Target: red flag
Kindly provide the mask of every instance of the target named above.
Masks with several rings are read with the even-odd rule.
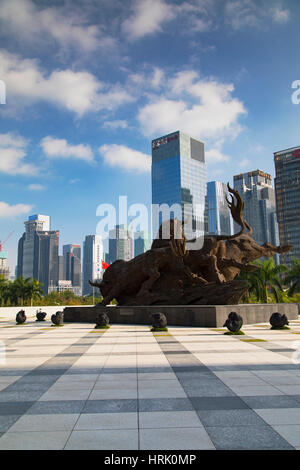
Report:
[[[108,268],[109,266],[109,264],[103,261],[102,262],[102,269],[104,269],[104,270]]]

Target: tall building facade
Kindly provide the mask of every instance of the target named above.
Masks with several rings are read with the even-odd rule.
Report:
[[[281,256],[282,262],[291,266],[291,258],[294,257],[300,259],[300,147],[295,147],[274,153],[275,168],[276,172],[275,184],[277,207],[277,214],[279,226],[280,244],[293,244],[293,250]]]
[[[92,294],[93,289],[88,282],[89,280],[93,281],[101,279],[103,274],[102,263],[104,255],[102,237],[99,235],[87,235],[83,244],[83,295],[88,295]]]
[[[144,232],[145,231],[135,232],[134,243],[134,255],[135,257],[146,252],[147,251],[151,248],[151,240],[149,234]]]
[[[207,182],[207,201],[208,223],[208,230],[209,234],[218,235],[232,235],[232,221],[230,211],[226,201],[226,197],[228,194],[228,192],[226,184],[218,181]]]
[[[268,242],[275,245],[279,245],[279,236],[276,209],[276,204],[275,191],[272,184],[272,176],[259,170],[254,171],[234,176],[234,189],[239,192],[245,204],[244,212],[245,218],[253,230],[253,237],[256,242],[260,244]],[[235,224],[234,231],[238,231],[239,227]],[[274,259],[279,262],[278,256]]]
[[[64,280],[72,281],[72,286],[77,288],[80,293],[81,287],[81,245],[68,244],[63,246],[63,266]]]
[[[8,253],[4,251],[0,251],[0,279],[1,277],[8,280],[10,276],[10,270],[7,264]]]
[[[59,242],[59,231],[50,231],[50,217],[41,215],[32,215],[25,223],[25,232],[20,239],[18,245],[18,254],[17,277],[24,276],[24,278],[32,278],[37,280],[43,284],[43,290],[46,295],[50,288],[57,284],[59,277],[59,260],[58,256]]]
[[[117,225],[114,229],[109,231],[109,254],[110,264],[118,260],[123,260],[128,261],[133,258],[133,238],[132,233],[126,225]]]
[[[208,222],[205,210],[206,186],[206,171],[204,143],[189,136],[181,131],[178,131],[156,139],[152,141],[152,232],[153,238],[155,238],[160,225],[164,221],[175,217],[181,219],[185,224],[185,233],[188,238],[198,237],[208,230]],[[165,203],[170,207],[176,204],[178,211],[169,213],[158,212],[158,207]]]

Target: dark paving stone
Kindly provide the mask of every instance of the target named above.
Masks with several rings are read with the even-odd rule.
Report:
[[[300,401],[298,402],[293,396],[283,395],[276,396],[244,396],[240,398],[251,408],[254,409],[267,409],[288,408],[299,408]]]
[[[44,414],[74,414],[81,413],[83,408],[86,401],[84,400],[71,400],[63,401],[60,400],[56,401],[40,401],[36,402],[28,409],[27,414],[33,415]]]
[[[200,419],[201,423],[205,426],[220,426],[224,427],[229,426],[259,426],[266,425],[265,421],[256,414],[253,410],[247,409],[232,409],[230,410],[198,410],[197,413]]]
[[[190,352],[189,351],[181,350],[183,351],[175,350],[163,350],[164,354],[167,355],[177,355],[179,359],[181,355],[190,355]]]
[[[91,400],[87,401],[82,412],[83,413],[116,413],[133,412],[137,412],[138,408],[137,400],[133,399],[121,399],[119,400],[113,399],[111,400]]]
[[[19,370],[15,369],[10,370],[6,369],[0,369],[0,376],[22,376],[28,373],[26,370],[22,369]]]
[[[191,365],[186,365],[182,364],[182,366],[177,365],[172,367],[174,372],[177,374],[177,373],[186,372],[204,372],[208,371],[208,368],[204,366],[200,365],[199,364]]]
[[[238,397],[234,396],[232,397],[190,397],[190,400],[195,410],[226,410],[243,409],[247,409],[249,408],[246,403]]]
[[[19,379],[16,383],[29,384],[47,384],[50,386],[59,378],[61,377],[61,374],[55,375],[43,375],[45,374],[40,375],[36,375],[30,374],[31,375],[26,375]]]
[[[157,398],[153,399],[139,399],[139,412],[162,411],[193,411],[193,407],[190,400],[186,398]]]
[[[214,380],[217,378],[215,374],[211,371],[210,370],[205,368],[205,370],[196,370],[188,372],[177,372],[176,375],[181,384],[193,385],[204,379],[207,380]]]
[[[269,450],[267,449],[282,450],[287,449],[292,450],[293,448],[289,443],[278,434],[269,426],[236,426],[224,427],[219,426],[215,427],[206,427],[206,430],[217,449],[236,450]]]
[[[186,383],[180,382],[183,387],[186,394],[190,397],[226,397],[235,396],[235,394],[230,388],[225,385],[220,381],[216,379],[205,379],[201,382],[199,380],[197,384],[191,385],[186,385]]]
[[[0,415],[22,415],[27,412],[27,410],[36,402],[32,401],[31,402],[27,401],[28,402],[17,402],[19,403],[11,402],[0,402]]]
[[[64,374],[68,369],[69,368],[52,368],[54,369],[48,368],[38,368],[31,371],[27,374],[27,376],[44,375],[55,375],[60,376]]]
[[[5,433],[20,417],[20,415],[4,415],[0,416],[0,433]]]
[[[1,392],[0,393],[0,402],[17,402],[15,403],[29,401],[34,401],[40,398],[42,392],[35,390],[29,390],[31,391],[23,390],[16,390],[10,391],[8,386],[8,388]]]

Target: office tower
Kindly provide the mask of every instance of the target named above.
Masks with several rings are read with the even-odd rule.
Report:
[[[64,260],[62,255],[59,255],[59,261],[58,259],[59,267],[59,272],[58,279],[59,281],[64,280],[64,264],[63,262]]]
[[[218,181],[207,182],[207,202],[209,234],[218,235],[232,235],[232,224],[230,211],[226,201],[226,197],[228,194],[227,186],[223,183]]]
[[[93,290],[88,281],[90,280],[93,281],[101,279],[103,274],[102,266],[103,256],[104,256],[102,239],[100,235],[87,235],[84,242],[83,247],[83,295],[88,295],[92,294]]]
[[[30,217],[25,223],[25,232],[20,239],[18,245],[18,254],[17,277],[24,276],[24,278],[32,278],[37,280],[43,284],[43,290],[46,295],[50,286],[56,285],[59,275],[59,262],[58,257],[59,235],[59,231],[50,231],[50,216],[35,215]]]
[[[135,257],[146,252],[147,251],[151,248],[151,240],[149,234],[142,231],[140,232],[136,232],[135,234],[134,243],[134,255]]]
[[[291,266],[291,258],[294,257],[300,259],[300,147],[295,147],[274,153],[275,168],[276,172],[275,184],[277,207],[277,214],[279,227],[280,245],[293,244],[293,249],[289,252],[281,256],[282,262]]]
[[[10,277],[10,270],[7,264],[8,253],[4,251],[0,251],[0,279],[1,277],[8,280]]]
[[[79,288],[81,287],[81,245],[68,244],[63,246],[63,262],[64,270],[63,268],[64,276],[64,280],[69,280],[72,282],[72,286]]]
[[[275,191],[272,185],[272,176],[259,170],[254,171],[234,176],[234,189],[239,192],[245,204],[244,213],[245,218],[253,230],[253,237],[256,242],[260,244],[268,242],[275,245],[279,245],[279,238],[276,211]],[[237,232],[239,229],[235,223],[234,231]],[[278,256],[274,259],[279,262]]]
[[[133,258],[133,240],[131,232],[126,225],[117,225],[114,229],[109,231],[109,252],[110,264],[117,260],[123,260],[128,261]]]
[[[162,222],[171,218],[177,218],[185,222],[185,231],[187,238],[191,238],[201,236],[208,228],[207,216],[205,212],[206,182],[206,169],[204,147],[204,143],[189,136],[181,131],[178,131],[156,139],[152,141],[152,234],[154,239]],[[160,210],[158,215],[158,205],[166,204],[170,207],[176,203],[177,208],[174,214],[174,211],[164,213]]]

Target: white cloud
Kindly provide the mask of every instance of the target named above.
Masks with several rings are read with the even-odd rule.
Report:
[[[217,148],[213,148],[209,150],[206,150],[205,153],[205,158],[207,163],[215,163],[226,162],[230,160],[230,157],[222,152],[221,149]]]
[[[181,72],[165,81],[165,87],[159,95],[151,96],[148,103],[140,109],[137,116],[141,130],[145,136],[153,136],[165,134],[179,129],[201,139],[219,139],[227,135],[235,136],[240,132],[241,127],[238,121],[240,117],[246,113],[243,103],[232,95],[235,87],[231,84],[225,84],[212,79],[200,79],[196,71]]]
[[[45,187],[43,185],[39,184],[30,184],[28,187],[29,190],[34,191],[41,191],[45,189]]]
[[[124,129],[128,128],[128,124],[126,120],[116,120],[112,121],[105,121],[103,124],[103,128],[111,129],[113,130],[120,129],[118,128]]]
[[[43,138],[40,144],[45,154],[50,158],[55,158],[67,159],[71,158],[83,160],[89,163],[94,162],[94,156],[92,151],[89,145],[80,144],[76,145],[71,145],[64,139],[59,139],[48,136]]]
[[[136,0],[134,4],[134,11],[132,15],[124,21],[122,27],[124,32],[128,37],[130,39],[137,39],[146,35],[160,31],[163,24],[170,21],[174,18],[174,14],[175,6],[168,5],[162,0]]]
[[[250,165],[250,160],[246,158],[242,159],[242,160],[238,162],[238,166],[241,168],[245,168]]]
[[[113,167],[119,167],[128,171],[132,171],[140,173],[150,172],[151,168],[151,157],[148,155],[125,146],[121,145],[111,144],[113,145],[102,145],[99,149],[100,153],[107,164]]]
[[[33,164],[24,163],[24,159],[26,155],[26,151],[27,141],[22,137],[16,134],[10,133],[0,134],[0,172],[13,175],[32,175],[36,174],[38,170],[36,166],[32,165]]]
[[[252,28],[264,28],[271,22],[279,23],[283,24],[289,21],[290,13],[288,9],[283,9],[279,4],[271,6],[269,1],[259,5],[252,0],[229,0],[225,6],[225,20],[234,30],[238,30]]]
[[[32,0],[2,0],[0,7],[0,19],[15,37],[32,42],[43,41],[48,38],[52,41],[56,41],[60,46],[66,47],[79,48],[84,51],[93,51],[100,47],[106,47],[114,45],[113,39],[108,36],[104,36],[98,26],[89,24],[85,24],[85,15],[80,16],[75,14],[75,10],[63,5],[59,8],[52,7],[42,8],[40,4],[38,8]]]
[[[26,214],[31,211],[31,210],[33,206],[28,205],[24,204],[9,205],[8,203],[1,201],[0,202],[0,218],[11,218]]]
[[[108,84],[101,82],[91,73],[84,71],[76,72],[70,69],[62,70],[54,70],[48,75],[38,66],[37,61],[29,59],[22,59],[18,56],[0,49],[0,75],[7,85],[7,103],[12,102],[14,96],[14,103],[18,97],[22,104],[29,104],[33,102],[44,101],[66,109],[75,113],[80,116],[87,112],[96,112],[103,109],[112,110],[127,102],[132,101],[132,98],[127,91],[117,84]]]

